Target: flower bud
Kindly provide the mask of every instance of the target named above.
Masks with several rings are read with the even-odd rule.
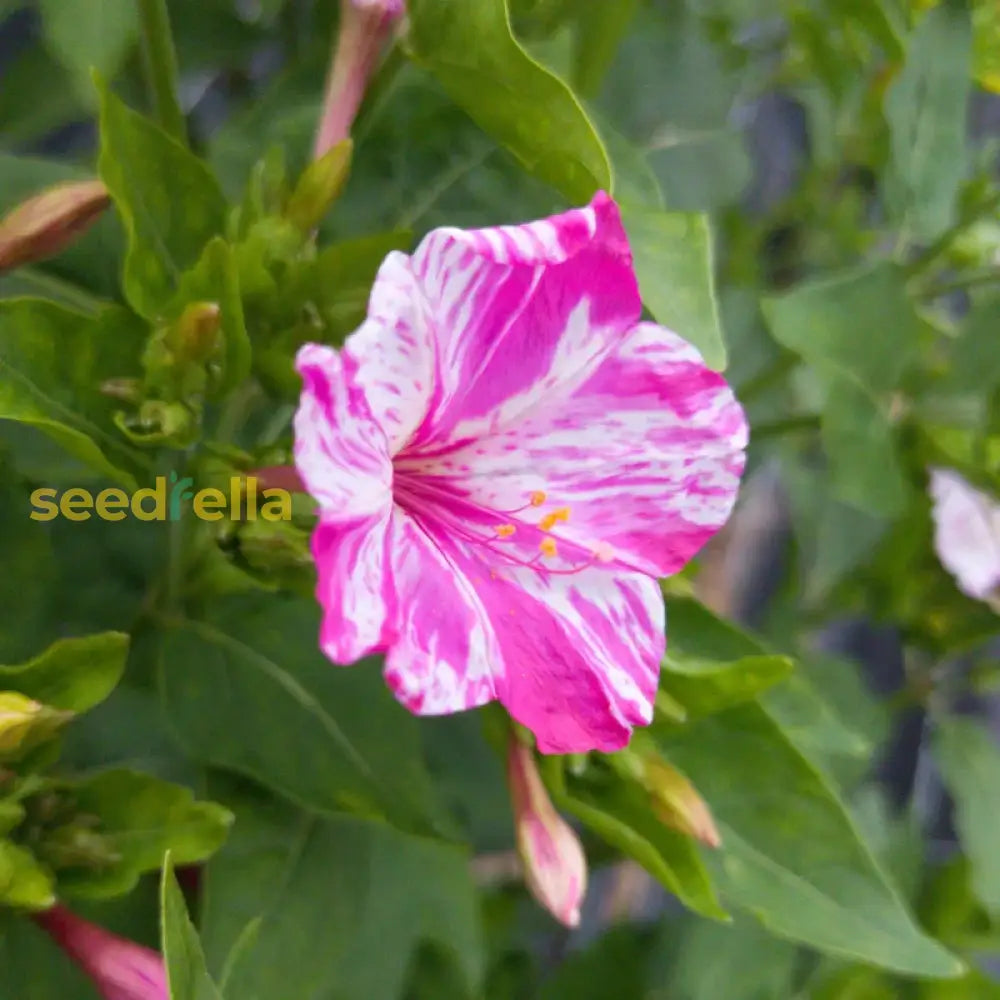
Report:
[[[60,905],[37,915],[36,920],[62,949],[91,979],[104,1000],[170,1000],[165,969],[161,956],[152,950],[120,937],[75,915]]]
[[[405,0],[342,0],[339,34],[327,81],[322,113],[314,149],[314,158],[318,159],[349,137],[354,121],[383,46],[395,23],[405,12]]]
[[[508,741],[507,774],[514,815],[518,850],[523,864],[526,884],[538,902],[566,926],[576,927],[580,920],[580,909],[586,889],[587,865],[582,846],[575,832],[557,813],[541,780],[532,750],[512,734]]]
[[[0,692],[0,757],[8,757],[31,749],[55,733],[72,714],[55,710],[16,692]]]
[[[721,838],[713,818],[707,805],[690,782],[670,764],[655,756],[647,756],[643,762],[643,783],[651,795],[653,810],[664,824],[713,848],[721,847]]]
[[[16,267],[36,262],[58,254],[72,243],[74,239],[92,225],[111,202],[106,188],[99,180],[61,184],[39,193],[18,206],[0,221],[0,273]]]

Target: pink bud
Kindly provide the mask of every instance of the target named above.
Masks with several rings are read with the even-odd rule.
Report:
[[[532,750],[512,735],[508,746],[507,777],[514,811],[517,842],[524,870],[525,882],[537,901],[566,926],[576,927],[580,920],[580,909],[586,889],[587,865],[582,846],[575,832],[557,813],[541,780]]]
[[[327,81],[323,109],[314,147],[314,158],[318,159],[350,136],[352,126],[383,47],[397,21],[405,14],[405,0],[341,0],[341,14],[339,34]]]
[[[247,473],[247,478],[255,478],[260,489],[283,489],[290,493],[305,493],[306,489],[297,470],[294,466],[270,466],[252,470]]]
[[[93,981],[104,1000],[170,1000],[165,969],[161,956],[155,951],[122,938],[75,915],[61,905],[35,916],[36,920],[62,949]]]

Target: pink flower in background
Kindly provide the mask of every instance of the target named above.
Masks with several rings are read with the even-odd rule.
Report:
[[[341,0],[340,28],[326,86],[323,109],[314,147],[314,157],[318,158],[350,136],[352,126],[383,47],[395,24],[405,13],[405,0]]]
[[[165,969],[159,953],[113,934],[108,931],[77,916],[62,906],[57,906],[36,916],[36,920],[77,965],[91,978],[104,1000],[170,1000]]]
[[[580,910],[586,890],[587,865],[582,846],[575,832],[557,813],[539,775],[532,750],[512,734],[508,745],[507,776],[515,822],[515,831],[526,884],[539,903],[566,926],[575,927],[580,923]]]
[[[930,491],[934,502],[935,546],[939,559],[956,580],[960,589],[970,597],[995,604],[1000,586],[1000,503],[972,486],[955,471],[943,469],[932,469],[930,475]]]
[[[366,321],[340,352],[316,344],[303,347],[296,362],[305,384],[296,420],[295,465],[321,513],[312,544],[319,575],[317,596],[325,611],[320,643],[330,660],[347,664],[375,651],[387,652],[385,675],[396,696],[417,714],[448,714],[499,699],[514,718],[534,732],[543,753],[621,749],[634,726],[649,723],[664,643],[664,608],[657,578],[678,572],[727,519],[735,499],[748,435],[743,413],[723,379],[705,367],[697,351],[669,330],[640,320],[641,305],[626,236],[614,201],[600,193],[589,207],[531,224],[474,231],[443,229],[430,233],[413,255],[390,254],[377,276]]]

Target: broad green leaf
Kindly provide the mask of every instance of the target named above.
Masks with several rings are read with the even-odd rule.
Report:
[[[698,348],[709,367],[720,370],[726,367],[726,347],[721,328],[714,284],[712,239],[707,216],[666,212],[625,206],[623,216],[635,262],[635,267],[643,300],[657,321],[673,330]]]
[[[952,982],[921,983],[917,986],[916,1000],[1000,1000],[1000,983],[977,969],[960,979]],[[886,1000],[895,1000],[896,994],[886,995]]]
[[[528,171],[556,186],[571,202],[586,203],[598,189],[611,190],[611,173],[606,152],[578,100],[564,82],[533,59],[512,36],[506,0],[468,0],[457,12],[453,3],[441,3],[436,0],[414,0],[409,4],[410,40],[416,60],[432,72],[452,97],[478,124],[514,153]]]
[[[50,873],[42,867],[28,850],[7,840],[0,840],[0,905],[36,910],[46,909],[56,902],[54,882]]]
[[[823,951],[912,975],[943,978],[959,975],[963,966],[938,943],[921,932],[868,850],[829,783],[793,744],[766,709],[750,703],[695,723],[671,735],[657,731],[662,750],[692,781],[709,804],[721,832],[723,848],[708,860],[724,899],[753,913],[773,933]]]
[[[0,1000],[102,1000],[92,983],[61,950],[44,931],[15,911],[0,911],[0,966],[4,969],[0,980]]]
[[[123,278],[125,296],[136,312],[150,320],[157,320],[173,298],[182,274],[196,264],[208,240],[223,233],[226,207],[217,183],[205,164],[150,121],[127,107],[105,85],[101,85],[101,150],[98,170],[114,201],[129,238]]]
[[[986,727],[970,719],[953,717],[939,721],[934,739],[934,753],[956,805],[956,821],[961,842],[971,861],[973,872],[972,885],[977,896],[992,913],[1000,913],[1000,854],[997,849],[997,834],[1000,829],[1000,750]]]
[[[209,977],[200,940],[188,914],[184,897],[175,877],[172,856],[168,853],[163,865],[161,881],[161,948],[166,969],[171,1000],[221,1000],[221,994]]]
[[[233,248],[221,238],[213,238],[207,245],[194,268],[181,277],[178,292],[171,310],[179,317],[186,305],[196,302],[213,302],[220,307],[221,332],[224,339],[223,373],[218,392],[221,395],[241,384],[250,374],[252,355],[243,309],[237,258]]]
[[[570,953],[544,982],[537,996],[537,1000],[607,1000],[611,996],[621,1000],[630,1000],[643,996],[643,975],[648,956],[650,943],[633,924],[609,928],[585,949]]]
[[[196,801],[188,789],[136,771],[113,770],[99,773],[72,785],[73,798],[80,812],[100,817],[99,834],[117,858],[114,863],[97,871],[77,870],[60,874],[60,890],[79,896],[98,898],[125,894],[135,886],[141,874],[158,869],[168,849],[180,864],[189,864],[205,860],[226,840],[233,817],[227,810],[213,803]]]
[[[620,0],[611,4],[603,0],[576,0],[574,12],[577,24],[573,79],[577,90],[588,97],[598,92],[604,76],[613,62],[619,45],[630,27],[638,5],[638,0]]]
[[[138,6],[134,0],[38,0],[42,17],[43,36],[47,47],[71,74],[81,95],[88,101],[92,98],[91,70],[95,69],[104,77],[114,77],[137,39],[139,26]]]
[[[270,1000],[275,997],[310,997],[316,1000],[395,1000],[401,995],[411,957],[419,942],[432,941],[453,954],[473,995],[480,977],[482,960],[477,903],[464,851],[436,841],[406,835],[384,824],[346,817],[324,820],[245,788],[213,792],[234,809],[237,819],[230,842],[207,867],[202,926],[210,970],[218,974],[250,918],[262,917],[258,938],[230,968],[227,995],[245,1000]],[[317,933],[322,936],[322,947],[316,947]]]
[[[803,357],[814,369],[826,393],[821,428],[830,461],[835,498],[873,515],[895,516],[906,500],[907,486],[899,463],[891,418],[893,394],[918,349],[923,328],[907,295],[902,270],[890,263],[880,263],[800,286],[783,295],[765,298],[761,307],[777,341]]]
[[[880,402],[865,389],[849,378],[834,375],[827,382],[828,397],[822,420],[822,436],[829,459],[835,498],[876,517],[892,517],[900,513],[906,503],[909,487],[898,454],[898,446],[886,404]]]
[[[762,304],[764,315],[776,340],[814,366],[848,375],[876,395],[895,389],[919,346],[921,326],[907,293],[903,271],[892,263],[881,262],[873,265],[838,273],[831,277],[802,284],[781,295],[765,297]]]
[[[886,94],[885,111],[891,142],[891,170],[907,226],[916,240],[929,241],[943,232],[953,222],[956,197],[967,168],[967,111],[971,90],[972,31],[969,11],[960,4],[945,3],[926,13],[910,37],[904,67]]]
[[[648,979],[646,997],[650,1000],[722,1000],[730,995],[736,983],[740,1000],[773,1000],[793,996],[793,979],[799,955],[794,946],[770,935],[752,920],[741,916],[729,926],[690,921],[683,930],[675,950],[670,951],[670,965]],[[664,925],[661,936],[675,936],[679,930],[671,922]]]
[[[129,637],[122,633],[111,632],[83,638],[58,640],[42,653],[26,663],[13,666],[0,665],[0,688],[16,690],[45,705],[74,712],[86,712],[107,698],[121,679],[128,653]]]
[[[683,707],[689,720],[720,711],[757,697],[760,693],[788,677],[794,666],[790,658],[774,655],[750,655],[723,662],[668,651],[661,665],[660,688]]]
[[[640,864],[682,902],[696,913],[717,920],[727,920],[728,915],[718,900],[715,888],[691,838],[665,825],[654,813],[648,795],[639,786],[611,776],[601,783],[574,780],[567,783],[559,762],[547,763],[545,778],[556,805],[577,818],[606,841]]]
[[[600,101],[601,109],[629,139],[643,147],[663,190],[667,206],[673,210],[708,211],[736,200],[752,177],[752,167],[740,136],[731,125],[731,112],[740,81],[727,64],[721,49],[706,34],[704,23],[695,10],[685,4],[642,5],[606,79]]]
[[[115,405],[98,390],[103,379],[129,373],[135,367],[141,346],[134,318],[116,307],[109,307],[95,317],[76,312],[43,300],[19,299],[0,301],[0,420],[12,420],[38,428],[74,456],[101,473],[131,488],[136,484],[132,474],[118,464],[128,452],[119,436],[105,429]]]
[[[974,302],[962,325],[959,336],[953,347],[951,358],[951,368],[948,376],[949,388],[987,398],[1000,386],[1000,353],[996,349],[996,333],[1000,317],[1000,294],[995,293],[983,297]]]
[[[165,628],[161,663],[162,693],[167,717],[188,751],[198,759],[252,777],[298,803],[323,812],[354,810],[388,816],[397,824],[424,830],[428,829],[431,792],[420,754],[417,721],[393,700],[373,662],[343,669],[333,667],[317,648],[321,617],[313,602],[266,595],[220,601],[209,622],[179,621]]]

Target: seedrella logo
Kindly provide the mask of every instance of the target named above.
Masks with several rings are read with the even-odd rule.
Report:
[[[73,521],[85,521],[95,516],[104,521],[122,521],[130,516],[143,521],[178,521],[189,508],[198,519],[206,521],[243,520],[288,521],[292,515],[292,498],[287,490],[275,488],[258,489],[258,480],[254,477],[231,476],[228,494],[219,488],[194,489],[194,479],[190,477],[179,478],[175,471],[168,477],[156,477],[153,487],[140,489],[130,495],[121,488],[105,489],[96,494],[82,488],[69,488],[61,493],[53,488],[40,488],[31,494],[31,520],[50,521],[60,517]]]

